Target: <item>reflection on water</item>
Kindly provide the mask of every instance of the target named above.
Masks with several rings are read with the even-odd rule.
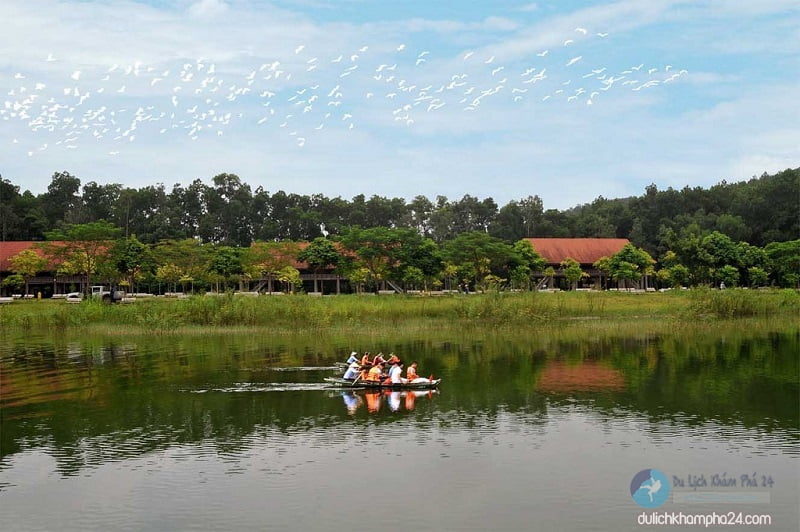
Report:
[[[362,390],[355,391],[343,391],[341,394],[348,414],[352,416],[356,414],[363,405],[369,414],[377,414],[381,412],[381,408],[385,405],[384,411],[388,411],[394,413],[411,412],[415,410],[418,399],[432,400],[439,390],[407,390],[403,391],[391,390],[378,391]]]
[[[440,390],[430,391],[331,390],[323,383],[356,346],[331,344],[326,351],[297,341],[230,337],[94,338],[70,340],[5,337],[0,345],[0,510],[23,529],[52,529],[70,516],[69,528],[175,529],[206,528],[295,529],[371,529],[352,522],[352,497],[342,480],[366,497],[376,484],[384,497],[373,503],[374,510],[393,514],[398,506],[418,508],[402,528],[529,530],[532,514],[543,529],[631,529],[637,507],[623,495],[633,474],[648,466],[673,474],[766,472],[777,478],[782,490],[773,492],[769,511],[795,526],[800,432],[800,334],[794,330],[683,337],[679,334],[581,340],[561,336],[469,337],[441,341],[401,339],[378,347],[418,360],[424,371],[444,377]],[[595,494],[578,508],[570,503],[579,492]],[[311,513],[304,503],[311,496],[316,503]],[[305,515],[301,527],[290,516]],[[181,491],[181,505],[170,496]]]

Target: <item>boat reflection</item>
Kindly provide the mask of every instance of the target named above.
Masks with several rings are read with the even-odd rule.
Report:
[[[371,390],[359,390],[342,392],[342,397],[346,408],[349,415],[355,415],[362,406],[366,406],[366,411],[372,414],[380,412],[385,402],[389,411],[393,412],[412,411],[416,408],[416,400],[424,398],[431,400],[438,391],[433,389],[430,390],[383,390],[379,391]]]

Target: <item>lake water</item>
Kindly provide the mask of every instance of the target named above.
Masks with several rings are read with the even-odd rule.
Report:
[[[379,342],[261,337],[257,334],[64,338],[0,336],[0,512],[3,530],[636,530],[659,527],[639,524],[659,513],[771,519],[769,530],[799,530],[800,464],[800,331],[728,327],[688,337],[680,333],[575,336],[542,329],[527,337],[446,333],[435,339],[384,339]],[[397,353],[444,380],[436,392],[382,394],[330,389],[321,383],[353,349]],[[655,490],[656,473],[636,477],[650,486],[636,496],[669,496],[656,508],[641,507],[630,494],[634,475],[652,468],[668,479]]]

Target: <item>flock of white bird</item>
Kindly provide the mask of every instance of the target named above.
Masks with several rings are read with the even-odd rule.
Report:
[[[22,137],[28,145],[19,147],[30,156],[54,147],[71,150],[89,141],[108,143],[110,156],[143,135],[175,136],[195,140],[202,135],[222,136],[238,127],[274,127],[292,138],[298,147],[326,128],[354,129],[360,114],[369,113],[372,120],[383,115],[388,122],[412,126],[422,113],[479,112],[492,100],[503,99],[511,103],[562,101],[592,106],[609,90],[642,91],[672,82],[687,72],[672,67],[638,64],[612,72],[605,66],[590,65],[577,50],[582,41],[607,38],[608,33],[592,33],[580,26],[557,47],[543,50],[524,61],[502,64],[493,54],[481,58],[476,51],[465,51],[454,57],[437,59],[430,50],[412,52],[403,44],[373,54],[369,45],[324,57],[310,54],[304,45],[297,45],[291,58],[273,59],[243,68],[241,64],[227,66],[203,59],[158,66],[137,63],[71,68],[50,53],[36,74],[18,72],[0,82],[6,98],[0,106],[0,123],[12,127],[9,142],[18,146]],[[55,81],[45,81],[42,72],[61,72]]]

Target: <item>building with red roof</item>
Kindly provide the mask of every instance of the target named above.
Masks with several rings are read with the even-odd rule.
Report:
[[[553,267],[556,271],[555,280],[556,284],[560,284],[564,277],[560,270],[562,262],[568,258],[572,258],[580,264],[582,269],[589,277],[584,281],[579,282],[579,286],[602,287],[603,274],[593,266],[596,261],[604,257],[610,257],[621,251],[624,246],[630,243],[629,239],[619,238],[527,238],[537,253],[547,261],[547,265]],[[544,282],[549,282],[545,277]]]
[[[11,259],[22,251],[31,250],[50,261],[45,270],[37,273],[37,275],[28,279],[29,289],[33,292],[42,292],[45,297],[65,292],[70,289],[80,287],[83,282],[82,276],[76,275],[56,275],[58,262],[48,255],[42,246],[45,242],[37,241],[1,241],[0,246],[0,279],[4,278],[12,272]],[[51,241],[46,244],[58,246],[63,245],[63,242]]]

